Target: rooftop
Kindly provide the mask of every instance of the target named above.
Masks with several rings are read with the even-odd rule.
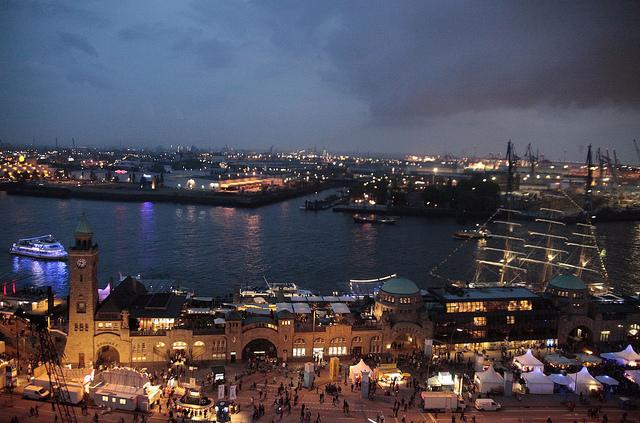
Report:
[[[538,295],[526,288],[520,287],[487,287],[485,288],[472,288],[460,289],[455,292],[450,292],[443,289],[437,295],[446,301],[463,301],[486,300],[508,300],[529,299],[538,298]]]
[[[75,231],[75,234],[93,234],[92,228],[91,227],[84,213],[82,213]]]
[[[417,285],[412,281],[408,279],[400,277],[395,277],[385,281],[380,290],[390,294],[401,295],[414,295],[419,293],[420,291]]]
[[[583,281],[579,278],[574,275],[570,274],[562,274],[556,276],[549,281],[548,286],[550,288],[558,289],[562,290],[579,291],[586,291],[587,287]]]

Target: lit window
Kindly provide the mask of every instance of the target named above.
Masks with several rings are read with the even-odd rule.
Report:
[[[606,330],[608,331],[601,331],[600,336],[600,341],[603,342],[608,342],[610,333],[610,331]]]
[[[486,317],[474,317],[474,325],[477,326],[486,326]]]
[[[294,347],[293,350],[293,357],[304,357],[306,354],[306,348],[302,347]]]
[[[102,396],[102,398],[101,396],[102,400],[107,402],[109,401],[109,397],[107,396]]]
[[[640,325],[636,324],[633,324],[629,326],[628,333],[631,336],[637,336],[640,331]]]
[[[510,315],[512,316],[507,316],[507,324],[513,325],[514,323],[515,325],[515,316],[514,316]]]
[[[126,404],[126,400],[124,399],[120,399],[119,402],[121,404]]]

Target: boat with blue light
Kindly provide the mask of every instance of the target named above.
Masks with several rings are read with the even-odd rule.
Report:
[[[11,254],[39,259],[52,260],[67,260],[67,252],[63,246],[52,234],[43,236],[20,239],[12,245],[10,252]]]

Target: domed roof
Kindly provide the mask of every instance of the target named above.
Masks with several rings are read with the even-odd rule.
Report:
[[[587,288],[584,282],[580,279],[574,275],[570,274],[561,274],[551,279],[547,287],[562,290],[566,290],[575,291],[586,290]]]
[[[408,279],[400,277],[395,277],[385,281],[380,290],[390,294],[401,295],[411,295],[418,294],[420,291],[418,287],[415,283]]]

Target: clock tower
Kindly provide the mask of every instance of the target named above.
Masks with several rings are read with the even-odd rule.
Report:
[[[97,269],[98,259],[98,246],[92,242],[92,230],[83,212],[75,232],[75,245],[70,248],[68,254],[68,264],[70,276],[68,304],[68,335],[65,350],[65,361],[83,367],[87,366],[94,361],[94,320],[98,299]]]

